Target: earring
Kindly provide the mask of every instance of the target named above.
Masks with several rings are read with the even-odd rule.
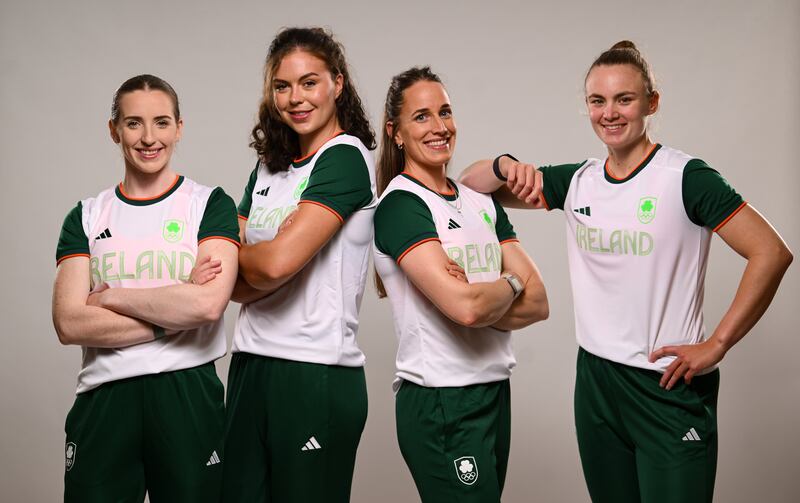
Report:
[[[403,150],[403,144],[397,144],[397,148],[400,150]]]

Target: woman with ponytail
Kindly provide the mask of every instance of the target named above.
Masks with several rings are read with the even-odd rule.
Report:
[[[349,502],[356,451],[367,415],[367,395],[363,367],[365,359],[357,344],[358,312],[365,284],[372,233],[372,219],[376,204],[374,165],[370,150],[375,148],[374,135],[350,76],[342,46],[322,28],[287,28],[276,34],[267,56],[263,97],[251,144],[259,157],[239,205],[240,233],[244,245],[239,255],[240,275],[232,298],[242,304],[234,336],[228,386],[224,489],[224,502]]]
[[[479,161],[465,171],[461,182],[483,192],[493,192],[509,206],[563,210],[566,219],[568,250],[579,348],[575,394],[576,427],[583,470],[593,502],[712,502],[717,458],[717,403],[719,376],[717,366],[727,352],[752,328],[767,309],[793,256],[774,228],[728,184],[720,174],[698,158],[653,142],[648,132],[649,119],[658,109],[660,96],[648,64],[633,43],[623,40],[599,55],[585,77],[585,98],[591,125],[607,149],[608,158],[537,168],[504,155],[492,161]],[[736,296],[710,337],[706,337],[702,314],[704,281],[710,242],[714,231],[747,262]]]
[[[389,295],[399,344],[397,356],[396,403],[397,432],[401,450],[424,503],[464,502],[499,503],[504,483],[510,443],[510,373],[515,364],[510,330],[522,328],[547,317],[548,307],[544,286],[535,265],[523,250],[503,209],[489,196],[479,194],[448,178],[446,171],[454,151],[457,131],[449,98],[439,78],[428,67],[413,68],[394,77],[387,93],[378,174],[380,200],[375,216],[375,262],[381,295]]]

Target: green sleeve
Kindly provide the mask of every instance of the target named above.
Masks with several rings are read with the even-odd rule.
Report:
[[[692,159],[686,165],[683,172],[682,189],[683,200],[686,213],[689,219],[697,225],[715,229],[737,210],[744,202],[742,197],[727,182],[718,172],[699,159]]]
[[[198,231],[198,242],[204,239],[211,238],[225,238],[239,243],[239,234],[238,221],[236,213],[236,207],[232,199],[224,192],[222,188],[217,187],[212,192],[207,203]]]
[[[510,240],[515,240],[517,237],[513,227],[506,213],[501,205],[494,198],[492,198],[496,213],[495,231],[497,235],[498,241],[502,243],[502,242]]]
[[[402,190],[395,190],[382,199],[376,210],[374,218],[375,242],[377,249],[384,253],[393,257],[396,261],[400,259],[404,253],[420,242],[429,239],[438,239],[438,235],[432,216],[428,207],[416,194]]]
[[[254,190],[257,179],[257,174],[259,166],[258,161],[255,167],[251,173],[238,207],[238,214],[245,218],[249,217],[252,201],[252,193]]]
[[[69,212],[64,221],[62,227],[57,246],[56,257],[57,262],[71,255],[81,254],[90,255],[88,239],[84,231],[82,221],[82,203],[78,201],[78,204]]]
[[[578,169],[586,163],[586,161],[576,164],[570,164],[543,166],[539,169],[543,174],[543,194],[548,209],[563,209],[570,183],[573,176]]]
[[[350,145],[340,144],[329,148],[323,152],[317,160],[308,180],[308,184],[301,197],[301,201],[312,201],[320,204],[332,210],[344,220],[348,218],[351,214],[372,202],[373,196],[367,164],[360,150],[356,147]]]

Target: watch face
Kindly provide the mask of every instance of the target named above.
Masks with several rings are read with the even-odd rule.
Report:
[[[520,279],[513,275],[510,274],[505,277],[511,286],[515,294],[517,295],[525,288],[520,280]]]

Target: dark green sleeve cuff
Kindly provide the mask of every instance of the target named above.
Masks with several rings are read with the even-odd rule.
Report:
[[[239,244],[239,231],[236,207],[232,199],[224,192],[222,188],[216,187],[210,196],[205,209],[198,233],[198,243],[206,239],[215,238],[221,238],[229,240]]]
[[[546,166],[539,168],[543,175],[543,195],[548,210],[557,209],[563,210],[571,180],[577,170],[584,165],[586,161],[580,163]]]
[[[252,203],[252,193],[254,190],[257,179],[257,174],[259,166],[258,161],[255,167],[251,173],[237,209],[239,215],[245,218],[249,218],[249,215]]]
[[[503,207],[492,196],[492,200],[495,208],[496,214],[495,230],[497,235],[498,240],[501,244],[503,242],[517,239],[517,237],[513,227]]]
[[[416,194],[402,190],[395,190],[386,196],[378,206],[374,217],[375,237],[375,243],[378,250],[393,257],[398,263],[406,253],[422,242],[439,239],[431,213],[427,206]]]
[[[686,165],[683,172],[682,186],[683,200],[686,213],[690,220],[697,225],[707,227],[716,231],[736,212],[745,204],[741,195],[736,192],[718,172],[699,159],[692,159]]]
[[[301,197],[301,201],[313,202],[324,206],[334,212],[342,221],[347,219],[351,214],[372,202],[374,196],[372,190],[367,163],[358,147],[350,145],[340,144],[329,148],[322,153],[316,162],[309,178],[308,184]]]
[[[68,257],[79,255],[84,255],[88,256],[90,252],[89,247],[88,238],[84,232],[82,220],[82,204],[80,201],[67,215],[63,223],[57,246],[56,255],[57,264]]]

